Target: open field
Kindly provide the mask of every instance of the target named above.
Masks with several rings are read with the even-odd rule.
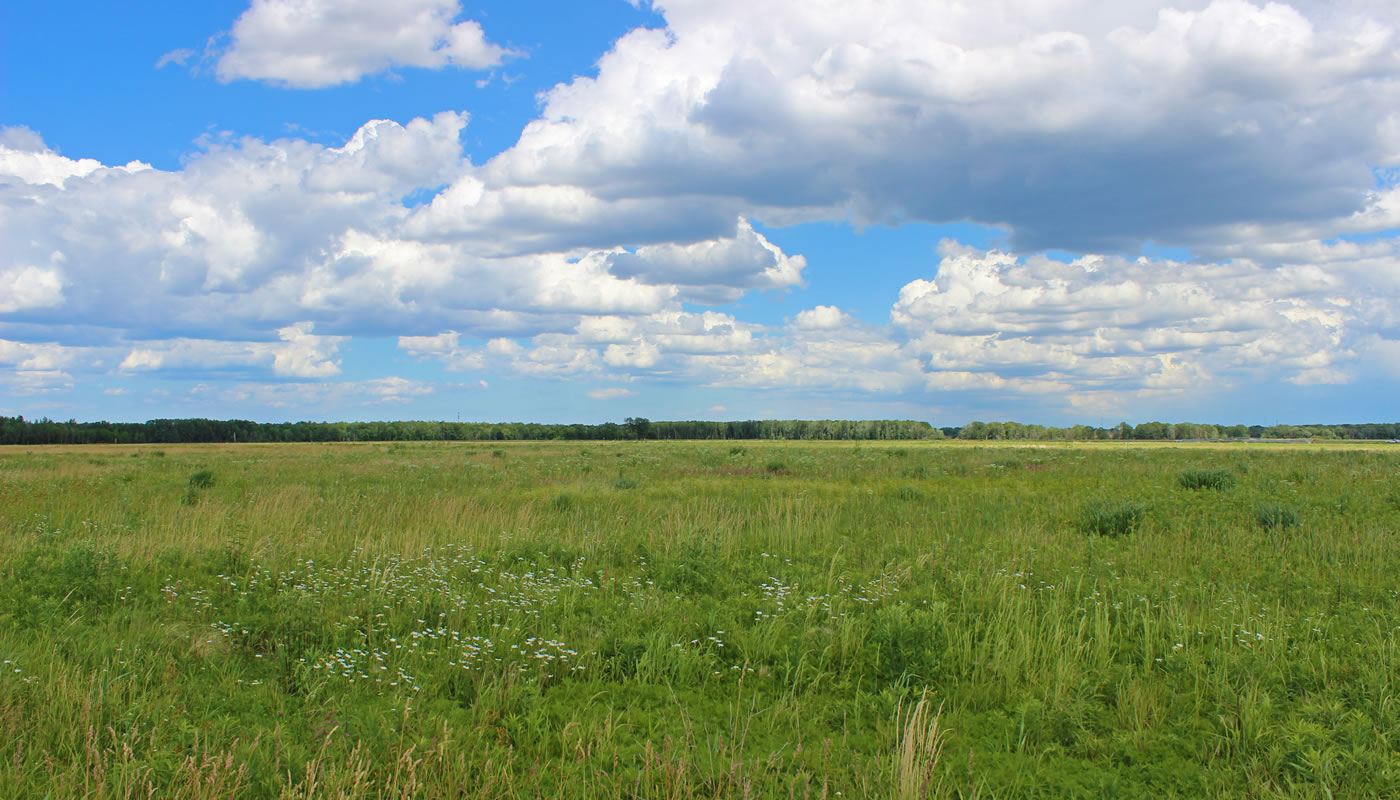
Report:
[[[609,443],[128,446],[0,449],[0,787],[32,797],[897,797],[1400,797],[1400,449],[1383,445],[974,445],[962,443]]]

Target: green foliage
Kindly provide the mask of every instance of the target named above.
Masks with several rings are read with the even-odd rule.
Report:
[[[693,540],[685,543],[660,571],[660,588],[683,595],[703,594],[712,591],[718,584],[723,564],[723,556],[716,542],[709,540]]]
[[[1297,526],[1300,520],[1299,515],[1293,508],[1279,503],[1269,502],[1257,505],[1255,509],[1254,518],[1257,525],[1269,531],[1281,531]]]
[[[253,567],[252,558],[247,548],[246,542],[240,538],[231,538],[224,545],[222,549],[218,551],[218,557],[215,563],[217,574],[239,577],[249,574]]]
[[[555,495],[549,504],[551,509],[559,513],[565,513],[572,510],[577,507],[579,503],[577,495],[568,491],[562,491]]]
[[[194,472],[189,478],[188,485],[191,489],[205,489],[213,487],[215,483],[214,473],[210,470],[205,469]]]
[[[1229,490],[1234,484],[1234,477],[1227,469],[1190,469],[1182,472],[1178,475],[1178,484],[1183,488],[1192,490],[1209,489],[1220,491]]]
[[[766,471],[770,473],[779,473],[787,471],[788,467],[786,462],[780,458],[772,458],[767,461],[765,465]]]
[[[945,607],[940,604],[931,608],[913,608],[903,605],[887,605],[876,610],[871,621],[868,645],[870,649],[871,672],[881,683],[892,684],[926,685],[937,681],[939,665],[947,647],[942,615]]]
[[[56,625],[76,614],[98,614],[110,607],[117,595],[120,566],[113,550],[90,539],[73,541],[65,545],[52,538],[22,552],[11,564],[0,589],[0,617],[18,621],[22,627]]]
[[[1089,535],[1114,537],[1132,534],[1139,528],[1146,516],[1146,508],[1142,502],[1127,500],[1110,501],[1101,500],[1086,505],[1081,512],[1079,520],[1079,528]]]
[[[623,426],[632,434],[632,438],[639,439],[647,439],[653,425],[649,419],[642,417],[629,417],[624,420]]]
[[[908,502],[922,500],[924,497],[924,492],[916,486],[900,486],[895,492],[895,496],[900,500]]]

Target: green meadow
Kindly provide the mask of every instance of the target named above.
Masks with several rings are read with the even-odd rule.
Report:
[[[828,443],[631,442],[104,446],[0,449],[0,795],[39,798],[426,797],[453,798],[1400,797],[1400,445]]]

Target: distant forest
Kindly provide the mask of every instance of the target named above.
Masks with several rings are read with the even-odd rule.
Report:
[[[597,440],[747,440],[914,440],[943,439],[1033,441],[1279,439],[1400,439],[1400,423],[1253,426],[1147,422],[1136,425],[1053,427],[1012,422],[975,422],[959,427],[935,427],[926,422],[905,420],[860,420],[651,421],[644,418],[628,418],[621,423],[563,424],[408,421],[260,423],[246,420],[160,419],[137,423],[85,422],[0,416],[0,445],[83,444],[144,444],[254,442]]]

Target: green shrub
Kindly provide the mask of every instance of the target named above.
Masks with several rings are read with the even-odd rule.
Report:
[[[1257,506],[1255,510],[1255,520],[1258,525],[1268,531],[1283,530],[1296,526],[1299,522],[1299,516],[1294,509],[1277,503],[1265,503]]]
[[[1209,489],[1223,491],[1230,489],[1234,484],[1234,477],[1226,469],[1191,469],[1182,472],[1178,477],[1178,484],[1183,488],[1192,490]]]
[[[1134,501],[1100,501],[1085,507],[1081,513],[1079,525],[1084,532],[1091,535],[1106,536],[1123,536],[1135,532],[1146,516],[1146,509],[1142,503]]]
[[[562,513],[569,511],[577,506],[577,497],[571,492],[564,491],[556,495],[550,502],[551,509],[557,512]]]
[[[631,490],[640,487],[640,481],[634,477],[620,475],[612,484],[615,489],[622,490]]]
[[[912,486],[903,486],[896,490],[894,494],[899,499],[905,501],[914,501],[922,499],[924,495],[923,491],[916,487]]]
[[[787,467],[786,463],[780,459],[775,458],[768,461],[765,466],[766,470],[771,473],[777,473],[785,471]]]
[[[209,470],[200,470],[191,475],[188,483],[190,488],[195,489],[205,489],[213,487],[215,483],[214,473]]]
[[[729,455],[743,455],[745,452],[745,448],[741,446],[732,446],[729,450]]]

